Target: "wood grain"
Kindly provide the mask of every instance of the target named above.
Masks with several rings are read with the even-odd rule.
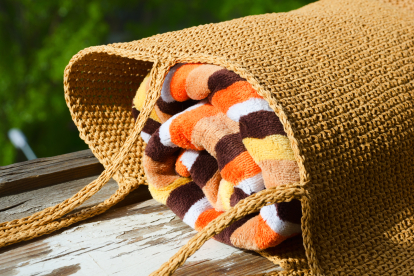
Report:
[[[152,200],[149,192],[146,186],[140,186],[118,204],[103,214],[48,235],[26,242],[9,246],[0,250],[0,275],[40,275],[44,276],[67,275],[146,275],[158,268],[194,235],[195,231],[184,223],[164,205]],[[103,168],[89,150],[82,152],[11,165],[0,169],[0,222],[24,217],[60,202],[74,194],[97,177]],[[256,253],[241,250],[210,240],[177,271],[175,275],[253,275],[281,269]],[[96,194],[74,211],[97,204],[112,195],[117,190],[117,183],[111,180]]]
[[[90,150],[85,150],[77,152],[66,154],[48,158],[41,158],[28,161],[0,167],[0,196],[10,195],[44,187],[60,183],[83,178],[101,173],[104,168],[95,157]]]
[[[61,275],[68,272],[72,273],[63,275],[146,275],[155,270],[168,259],[195,234],[195,231],[185,224],[171,212],[166,206],[152,200],[141,202],[113,209],[102,215],[50,236],[39,238],[33,241],[0,250],[0,275]],[[244,251],[210,240],[177,271],[175,275],[252,275],[279,269],[275,265],[255,253]]]
[[[98,177],[96,175],[80,179],[66,182],[34,190],[24,192],[7,196],[0,197],[0,222],[3,222],[21,218],[28,216],[43,209],[57,204],[72,196],[85,186]],[[76,208],[73,212],[95,205],[107,199],[117,190],[118,186],[116,182],[111,179],[103,188],[80,206]],[[141,186],[132,192],[122,201],[115,206],[115,208],[146,200],[152,198],[146,186]]]

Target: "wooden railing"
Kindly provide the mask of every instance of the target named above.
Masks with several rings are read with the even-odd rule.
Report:
[[[146,186],[141,186],[130,194],[121,202],[103,214],[50,235],[0,249],[0,275],[70,275],[78,272],[91,275],[148,275],[171,257],[195,232],[178,218],[165,206],[153,200]],[[71,196],[94,179],[103,171],[103,167],[89,150],[47,158],[42,158],[0,167],[0,222],[21,218],[58,203]],[[177,271],[175,275],[254,275],[277,269],[271,262],[255,253],[241,250],[211,240]],[[95,195],[74,211],[94,205],[104,200],[116,191],[117,183],[112,179]]]

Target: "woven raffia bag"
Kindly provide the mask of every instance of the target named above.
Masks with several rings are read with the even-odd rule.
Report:
[[[286,270],[274,274],[305,275],[414,275],[414,1],[344,0],[324,0],[288,13],[251,16],[217,24],[210,24],[155,36],[137,41],[87,48],[73,57],[65,71],[65,97],[73,119],[85,141],[106,169],[99,177],[73,197],[60,204],[26,218],[0,224],[0,247],[46,234],[103,212],[121,200],[131,191],[146,182],[141,161],[144,145],[139,134],[159,95],[166,72],[176,63],[197,62],[219,65],[237,73],[248,81],[268,103],[279,117],[291,143],[300,171],[300,182],[264,190],[242,201],[208,225],[155,274],[170,274],[206,241],[228,225],[267,204],[298,199],[302,202],[302,238],[291,239],[277,247],[273,253],[265,256]],[[112,176],[119,184],[119,190],[105,202],[69,216],[64,216],[99,190]],[[145,105],[136,124],[130,116],[131,100],[142,80],[150,71],[150,86]]]

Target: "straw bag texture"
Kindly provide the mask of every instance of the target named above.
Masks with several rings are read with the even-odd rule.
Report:
[[[323,0],[288,13],[251,16],[217,24],[210,24],[155,36],[137,41],[87,48],[73,57],[65,71],[65,97],[73,119],[85,141],[106,169],[99,178],[87,186],[71,199],[26,218],[0,224],[0,247],[43,235],[105,211],[145,181],[141,160],[145,146],[139,134],[160,93],[162,83],[169,68],[179,62],[199,62],[219,65],[235,72],[248,81],[269,103],[284,125],[300,169],[300,182],[262,191],[244,200],[208,225],[155,274],[170,274],[209,238],[234,221],[270,203],[288,201],[294,198],[301,200],[303,210],[302,237],[291,239],[263,255],[286,269],[273,275],[414,275],[414,5],[414,1],[334,0]],[[112,177],[119,182],[119,190],[103,203],[70,216],[64,216],[99,190]],[[140,83],[150,71],[150,86],[145,105],[135,125],[130,114],[131,101]]]

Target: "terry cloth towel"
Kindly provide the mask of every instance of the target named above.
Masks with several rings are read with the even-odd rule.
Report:
[[[185,223],[199,231],[211,221],[243,199],[266,188],[270,188],[299,181],[299,169],[287,136],[279,119],[266,102],[252,87],[247,81],[231,71],[219,66],[203,64],[176,64],[168,73],[162,87],[161,94],[149,119],[141,132],[141,136],[147,144],[143,161],[150,192],[155,199],[171,208]],[[219,241],[245,249],[260,250],[275,246],[288,238],[300,233],[301,207],[299,200],[293,200],[262,207],[259,214],[246,217],[233,224],[215,237]],[[137,118],[148,88],[148,78],[145,78],[133,101],[132,115]]]

